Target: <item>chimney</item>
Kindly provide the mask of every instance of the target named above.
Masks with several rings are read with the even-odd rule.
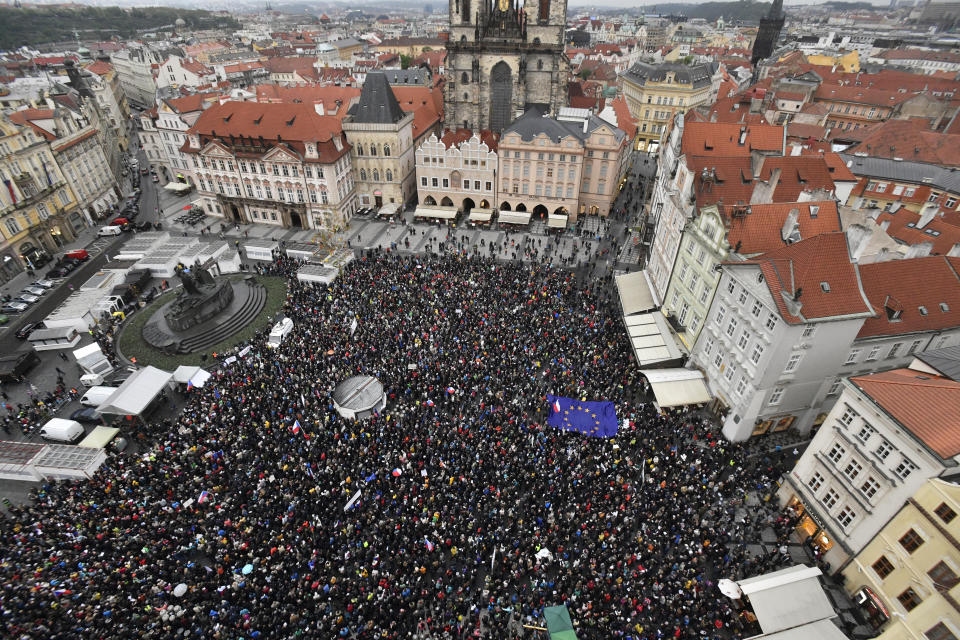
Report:
[[[933,242],[925,242],[909,246],[904,256],[905,260],[906,259],[930,256],[933,246]]]
[[[885,221],[881,222],[880,227],[882,231],[887,232],[888,229],[892,221],[888,220],[883,220]]]
[[[916,225],[916,229],[924,229],[937,215],[939,208],[938,204],[929,202],[925,203],[920,213],[920,217]]]
[[[781,175],[781,168],[776,168],[771,173],[769,180],[765,181],[758,181],[755,186],[751,197],[750,204],[764,204],[773,202],[773,195],[779,182]]]
[[[850,254],[854,262],[858,262],[869,243],[870,238],[872,234],[868,228],[859,224],[854,224],[847,227],[846,232],[847,243],[849,248]]]
[[[960,257],[960,243],[955,243],[948,252],[946,256],[953,257]]]
[[[754,179],[759,178],[766,157],[759,151],[751,150],[751,168]]]
[[[781,239],[788,244],[792,244],[801,240],[799,229],[799,208],[792,208],[785,219],[781,231]]]
[[[315,102],[314,106],[315,112],[319,115],[323,116],[326,115],[324,109],[324,103],[321,101],[317,101],[319,102]]]

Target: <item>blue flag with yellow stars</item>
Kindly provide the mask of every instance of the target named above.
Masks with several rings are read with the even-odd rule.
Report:
[[[614,403],[609,401],[582,401],[567,397],[547,395],[549,405],[548,416],[548,424],[555,427],[566,430],[576,431],[588,436],[597,437],[612,437],[617,434],[618,424]]]

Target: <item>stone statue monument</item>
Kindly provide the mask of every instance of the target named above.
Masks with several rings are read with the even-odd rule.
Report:
[[[191,269],[181,264],[175,268],[176,274],[184,286],[176,300],[164,310],[164,316],[169,327],[178,331],[184,331],[212,318],[229,305],[233,299],[234,291],[227,280],[215,281],[208,271],[196,264]]]

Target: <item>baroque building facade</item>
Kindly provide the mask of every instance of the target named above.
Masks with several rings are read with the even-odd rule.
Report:
[[[564,37],[567,4],[565,0],[538,0],[529,8],[515,0],[450,0],[445,91],[445,116],[448,127],[500,132],[522,112],[535,107],[555,115],[566,102],[569,63],[564,52]]]

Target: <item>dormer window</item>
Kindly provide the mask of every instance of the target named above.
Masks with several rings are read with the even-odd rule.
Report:
[[[824,281],[820,283],[820,287],[823,292],[828,293],[832,290],[831,289],[829,283],[825,281]]]
[[[928,315],[928,311],[926,307],[924,306],[920,306],[919,308],[919,312],[921,316],[926,316]]]
[[[947,303],[943,302],[939,303],[940,310],[943,312],[947,312],[949,311],[949,307]]]

